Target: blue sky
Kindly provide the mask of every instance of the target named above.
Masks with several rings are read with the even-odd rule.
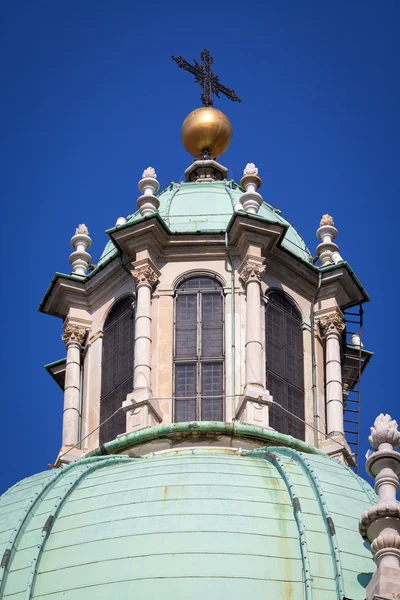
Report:
[[[3,264],[1,304],[2,324],[1,351],[2,376],[0,422],[3,458],[0,470],[0,492],[19,479],[43,469],[56,458],[61,438],[62,394],[42,366],[64,356],[60,321],[35,311],[55,271],[69,272],[70,238],[79,222],[87,223],[93,240],[92,257],[97,260],[107,240],[104,230],[113,226],[117,217],[135,211],[137,183],[145,166],[155,166],[162,187],[181,178],[191,159],[180,145],[180,125],[187,114],[199,105],[200,92],[190,76],[175,65],[169,56],[181,55],[190,60],[209,47],[222,83],[234,89],[244,102],[232,103],[223,98],[216,105],[228,114],[235,131],[231,147],[221,160],[238,180],[247,161],[255,162],[263,179],[262,195],[296,225],[313,253],[317,243],[315,233],[322,213],[332,213],[339,232],[338,242],[342,256],[348,260],[372,298],[365,308],[364,344],[376,353],[362,380],[361,455],[366,452],[368,431],[380,411],[399,417],[396,343],[399,336],[396,275],[398,271],[399,125],[400,88],[398,75],[400,3],[396,1],[337,0],[333,2],[285,0],[244,3],[139,2],[90,0],[68,2],[3,0],[0,9],[1,128],[3,141],[0,170],[2,224],[1,253]]]

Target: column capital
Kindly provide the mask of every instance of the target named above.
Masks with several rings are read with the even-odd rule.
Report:
[[[264,259],[260,257],[246,257],[243,261],[239,268],[239,277],[243,282],[246,285],[251,282],[255,281],[259,283],[262,281],[262,276],[266,268],[264,263]]]
[[[64,332],[61,337],[67,347],[71,343],[75,343],[81,346],[87,333],[87,329],[83,327],[74,324],[66,323],[63,328]]]
[[[342,314],[340,310],[336,309],[335,311],[326,315],[320,317],[318,321],[323,335],[325,337],[331,333],[339,335],[344,331],[345,327],[345,322]]]
[[[132,275],[135,281],[137,287],[141,285],[146,285],[152,288],[157,282],[159,280],[160,272],[154,264],[149,260],[144,261],[146,262],[138,262],[133,264]]]

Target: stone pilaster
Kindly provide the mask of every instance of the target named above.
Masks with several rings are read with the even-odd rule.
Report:
[[[263,363],[263,346],[261,320],[261,287],[262,275],[265,270],[264,259],[257,256],[247,256],[239,269],[239,276],[246,288],[246,331],[245,354],[245,387],[237,408],[236,417],[241,421],[264,427],[268,427],[268,407],[271,403],[272,398],[263,385],[265,365]]]
[[[151,382],[151,300],[152,288],[157,282],[160,274],[157,268],[149,259],[136,262],[133,266],[132,275],[136,283],[135,339],[134,378],[134,391],[127,395],[126,401],[122,404],[127,412],[127,432],[156,424],[163,419],[157,403],[152,397]]]
[[[400,597],[400,505],[396,500],[396,493],[399,488],[400,460],[400,453],[396,451],[400,443],[400,435],[396,421],[392,420],[390,416],[381,414],[377,418],[374,425],[371,429],[370,444],[376,450],[367,458],[366,469],[369,475],[375,478],[375,490],[378,495],[379,503],[365,511],[360,519],[359,528],[361,536],[371,543],[371,548],[378,567],[367,587],[366,600],[387,600]]]
[[[62,338],[66,346],[67,352],[64,395],[63,425],[62,444],[63,447],[70,446],[75,446],[79,440],[80,395],[81,348],[87,332],[87,330],[83,327],[67,323],[64,326],[64,331]]]

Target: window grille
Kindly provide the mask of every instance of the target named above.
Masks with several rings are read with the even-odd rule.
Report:
[[[133,388],[134,348],[134,313],[132,297],[125,297],[114,305],[109,314],[105,323],[103,339],[101,391],[100,408],[100,423],[102,423],[112,415],[121,405]],[[110,441],[126,431],[126,415],[122,410],[100,427],[100,444]]]
[[[284,294],[274,291],[269,294],[266,309],[266,372],[267,388],[272,395],[275,402],[304,421],[304,368],[302,319],[298,310]],[[278,407],[271,406],[269,414],[270,418],[270,426],[282,433],[288,434],[300,439],[305,440],[305,428],[303,422],[287,413]]]
[[[206,276],[188,278],[177,287],[175,302],[174,399],[174,422],[201,420],[223,421],[224,417],[224,301],[222,286],[215,278]]]

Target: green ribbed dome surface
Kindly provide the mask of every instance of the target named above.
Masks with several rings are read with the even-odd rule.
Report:
[[[70,466],[40,474],[24,480],[9,490],[0,500],[0,550],[3,560],[9,550],[7,567],[3,569],[0,597],[15,600],[38,598],[50,600],[104,600],[124,598],[152,600],[157,597],[198,600],[208,598],[240,600],[244,598],[333,600],[342,597],[353,600],[364,600],[366,584],[375,568],[370,552],[358,534],[358,517],[375,500],[371,488],[344,466],[325,456],[306,454],[287,448],[270,447],[244,454],[216,448],[177,451],[140,458],[118,456],[84,459]]]
[[[158,211],[171,233],[188,233],[217,232],[225,231],[234,213],[234,207],[239,201],[243,191],[235,181],[223,181],[179,183],[172,183],[159,194],[160,207]],[[288,227],[283,240],[282,246],[297,257],[307,262],[312,262],[312,257],[303,239],[293,226],[281,215],[279,210],[264,202],[263,202],[258,213],[260,217],[271,223],[283,224]],[[100,259],[99,263],[109,257],[115,250],[111,240],[107,245]],[[128,222],[133,223],[142,218],[138,211],[128,217]]]

